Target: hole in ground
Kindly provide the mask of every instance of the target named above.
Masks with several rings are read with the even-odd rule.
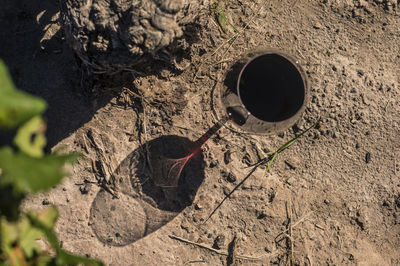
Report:
[[[247,110],[253,115],[259,119],[269,122],[278,122],[288,119],[297,113],[304,103],[305,97],[305,86],[301,75],[297,68],[286,58],[277,54],[266,54],[255,58],[247,65],[240,76],[239,87],[239,91],[240,97]]]

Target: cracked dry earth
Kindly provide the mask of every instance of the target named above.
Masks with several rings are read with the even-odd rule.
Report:
[[[88,106],[88,119],[79,119],[86,112],[74,110],[70,120],[81,122],[67,128],[70,133],[64,134],[65,128],[56,126],[64,120],[51,121],[52,113],[63,107],[49,103],[49,137],[57,136],[54,149],[64,146],[70,151],[80,151],[85,155],[70,170],[72,176],[51,191],[28,200],[25,207],[40,209],[44,201],[56,205],[61,213],[56,229],[65,250],[101,259],[108,265],[263,265],[291,263],[301,265],[400,265],[400,2],[393,0],[346,0],[287,1],[224,1],[225,14],[234,26],[244,31],[238,36],[229,26],[227,33],[222,32],[210,10],[210,1],[200,1],[200,8],[189,11],[197,13],[197,43],[185,42],[185,32],[180,41],[186,48],[184,57],[170,64],[157,61],[152,65],[165,65],[160,74],[144,69],[134,82],[133,92],[124,87],[107,97],[83,102],[79,85],[80,75],[60,30],[55,36],[57,41],[39,51],[35,58],[17,52],[18,45],[0,54],[12,66],[11,71],[17,85],[35,93],[28,83],[42,84],[29,74],[36,64],[46,65],[50,61],[53,82],[43,84],[50,90],[70,91],[71,97]],[[182,172],[183,192],[156,190],[147,175],[144,155],[147,147],[151,154],[172,152],[177,158],[218,119],[213,91],[217,91],[222,85],[226,69],[245,52],[261,47],[278,49],[296,57],[306,72],[310,87],[310,100],[304,113],[296,125],[282,133],[262,136],[240,133],[229,123],[216,134]],[[311,125],[318,117],[322,117],[322,123],[281,154],[266,177],[261,167],[234,193],[205,224],[205,219],[216,205],[249,171],[248,166],[258,161],[265,152],[276,149],[295,135],[298,131]],[[49,7],[57,14],[57,7],[21,5],[16,8],[29,15],[16,17],[15,25],[35,23],[33,17]],[[172,239],[170,234],[226,253],[236,234],[234,258],[188,243]],[[98,178],[110,183],[109,187],[118,191],[118,199],[97,185]],[[29,67],[21,61],[11,59],[11,55],[34,63]],[[228,150],[232,160],[225,159]],[[171,197],[179,199],[171,203]]]

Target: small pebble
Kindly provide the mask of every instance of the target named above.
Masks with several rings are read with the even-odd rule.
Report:
[[[292,129],[294,133],[298,133],[300,130],[300,129],[297,124],[294,124],[292,127]]]
[[[49,205],[50,203],[48,199],[44,199],[42,202],[42,205]]]
[[[292,186],[294,183],[294,179],[289,177],[286,181],[287,184]]]
[[[317,22],[312,26],[316,29],[320,29],[322,26],[319,22]]]
[[[87,183],[87,184],[80,186],[79,191],[80,189],[81,194],[88,194],[88,192],[89,192],[91,188],[91,184],[89,183]]]
[[[212,160],[209,164],[209,168],[213,168],[213,167],[217,166],[217,162],[213,161]]]
[[[257,217],[257,219],[263,219],[267,217],[267,215],[262,211],[260,212],[258,212]]]
[[[227,150],[224,154],[224,162],[226,165],[230,163],[232,161],[231,154],[230,150]]]
[[[368,163],[369,163],[371,159],[371,155],[370,152],[367,152],[365,156],[365,162]]]
[[[224,247],[225,243],[225,236],[221,234],[217,236],[214,241],[213,248],[218,249],[220,249]]]
[[[223,192],[225,196],[229,195],[230,191],[231,190],[227,187],[224,187],[223,190]]]
[[[295,170],[296,168],[294,165],[285,160],[284,162],[291,170]]]
[[[237,180],[235,176],[236,175],[231,174],[233,173],[228,173],[227,177],[226,175],[226,180],[231,183],[237,182],[235,181]]]

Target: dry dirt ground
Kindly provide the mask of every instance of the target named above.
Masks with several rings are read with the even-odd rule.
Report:
[[[227,34],[222,32],[210,10],[210,1],[202,1],[196,22],[179,43],[184,49],[178,59],[168,63],[158,58],[152,65],[162,69],[154,72],[151,66],[139,70],[132,85],[115,87],[112,92],[88,99],[82,95],[81,82],[82,77],[71,50],[67,47],[57,21],[57,5],[50,1],[9,1],[1,9],[0,57],[5,60],[18,87],[43,97],[50,103],[47,115],[49,124],[48,137],[53,150],[64,147],[69,151],[79,151],[85,155],[70,170],[73,175],[51,191],[28,200],[26,208],[44,209],[48,203],[56,205],[61,213],[56,229],[65,250],[98,258],[111,265],[263,265],[291,263],[301,265],[400,265],[400,2],[396,0],[321,0],[309,1],[243,0],[225,1],[225,13],[235,27],[244,30],[239,36],[229,26]],[[167,193],[154,188],[146,173],[147,154],[182,155],[187,147],[217,121],[214,92],[221,86],[226,68],[244,52],[260,47],[275,48],[286,52],[298,59],[308,76],[311,96],[305,112],[296,125],[281,134],[260,136],[237,133],[229,122],[203,148],[203,152],[192,159],[182,173],[183,190],[172,203]],[[212,210],[249,171],[248,166],[258,161],[266,151],[274,150],[293,137],[296,132],[311,125],[318,117],[322,117],[322,123],[281,154],[265,178],[261,167],[236,191],[206,223],[205,220]],[[115,183],[106,187],[118,189],[118,199],[100,188],[98,179]],[[231,254],[227,256],[197,245],[173,239],[172,235]],[[96,84],[91,88],[94,94],[109,89]],[[223,160],[227,151],[231,152],[230,163]]]

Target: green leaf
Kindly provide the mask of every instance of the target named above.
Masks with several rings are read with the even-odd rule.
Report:
[[[44,134],[46,127],[45,123],[40,116],[35,116],[18,129],[17,135],[14,139],[14,143],[20,150],[33,157],[43,157],[43,149],[46,144],[46,139]]]
[[[0,186],[0,214],[6,217],[8,221],[15,221],[19,219],[19,207],[24,197],[24,194],[20,194],[16,195],[13,191],[13,187],[10,185],[6,186]]]
[[[32,224],[43,232],[51,246],[55,249],[57,254],[55,262],[56,262],[56,265],[81,265],[79,264],[87,265],[100,266],[104,264],[99,261],[79,256],[74,255],[65,251],[61,249],[57,237],[53,231],[52,228],[48,226],[40,220],[34,216],[28,213],[28,218],[30,219]]]
[[[19,247],[17,246],[12,249],[9,255],[10,264],[14,266],[26,266],[27,264],[26,260],[24,256],[23,250]]]
[[[16,90],[14,85],[7,70],[6,65],[0,60],[0,128],[10,129],[14,128],[28,120],[33,117],[39,114],[43,113],[46,107],[46,103],[41,99],[30,95],[24,92]]]
[[[297,140],[298,139],[310,130],[315,127],[320,123],[321,119],[322,118],[319,118],[316,123],[315,123],[311,126],[305,130],[303,131],[298,135],[281,146],[276,152],[279,153],[286,149],[296,142]]]
[[[0,246],[2,251],[9,255],[12,249],[13,245],[17,240],[18,236],[18,229],[16,225],[12,223],[8,222],[4,218],[0,218],[1,225],[0,228],[1,229],[0,234]]]
[[[32,225],[29,219],[25,215],[22,220],[20,225],[19,240],[19,244],[23,250],[27,258],[31,258],[35,250],[38,254],[41,251],[36,242],[36,240],[42,237],[44,233],[40,230]],[[43,211],[43,212],[39,214],[35,213],[31,213],[31,215],[40,221],[46,226],[50,228],[53,227],[58,216],[57,209],[53,206],[51,206]]]
[[[38,266],[43,266],[54,265],[50,263],[53,259],[52,257],[46,254],[41,254],[37,259],[35,262],[35,265]]]
[[[26,218],[28,217],[23,217],[19,224],[19,232],[18,237],[19,235],[18,243],[24,252],[27,259],[33,258],[32,257],[35,251],[40,254],[40,249],[36,242],[36,240],[43,236],[43,233],[39,230],[31,225],[30,221]]]
[[[2,220],[1,225],[1,236],[2,241],[1,244],[2,250],[6,251],[9,257],[11,257],[11,252],[14,247],[18,247],[22,249],[24,253],[24,255],[28,260],[33,258],[34,254],[40,254],[41,250],[38,245],[36,241],[40,238],[44,236],[44,232],[43,232],[38,228],[32,225],[31,220],[25,215],[23,215],[18,222],[12,223],[8,222],[4,219]],[[57,209],[53,206],[46,209],[40,213],[30,213],[30,215],[51,229],[53,227],[58,216]]]
[[[267,166],[264,172],[264,174],[263,176],[264,178],[272,166],[278,154],[279,153],[275,152],[272,157],[269,161]]]
[[[39,214],[37,215],[37,219],[38,219],[46,226],[50,228],[52,228],[55,224],[56,221],[58,217],[58,212],[55,206],[50,206],[50,207],[46,209]]]
[[[48,189],[56,185],[66,174],[63,167],[66,162],[71,162],[76,160],[78,156],[77,154],[63,155],[58,155],[52,154],[39,158],[31,157],[23,153],[14,153],[10,147],[0,148],[0,167],[2,170],[2,175],[0,179],[0,186],[10,184],[13,186],[15,194],[26,193],[32,193]]]

